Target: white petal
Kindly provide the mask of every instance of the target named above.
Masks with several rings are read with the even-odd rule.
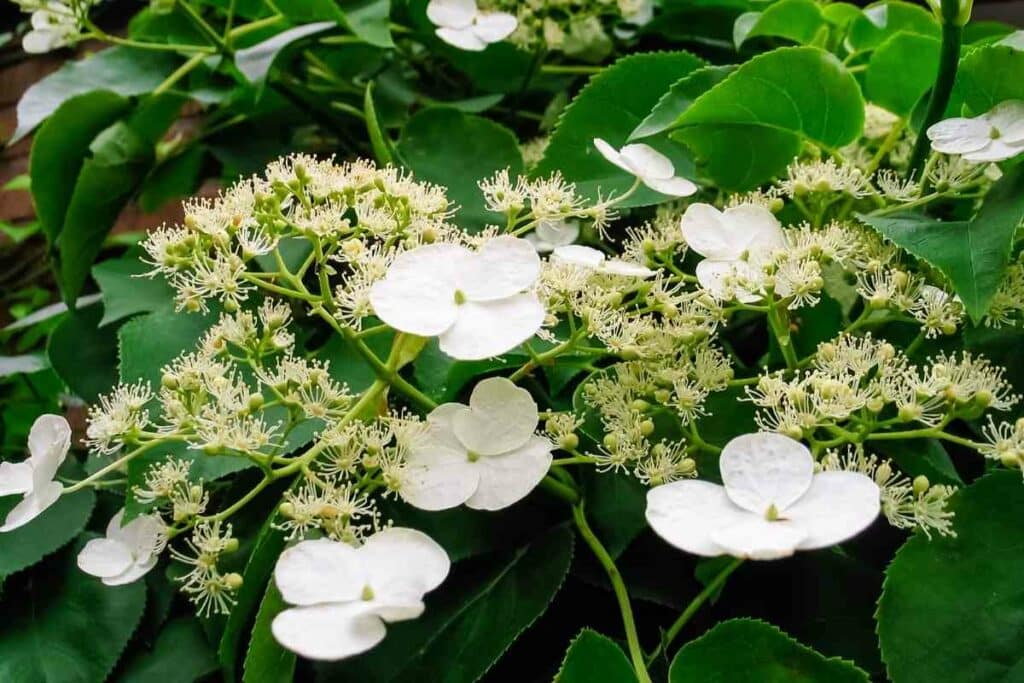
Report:
[[[409,504],[420,509],[433,511],[452,508],[465,503],[477,489],[479,482],[479,474],[477,464],[469,462],[467,453],[463,448],[458,450],[432,444],[415,444],[410,450],[401,475],[400,496]]]
[[[773,250],[787,247],[780,221],[765,207],[753,204],[742,204],[725,210],[723,214],[725,228],[733,244],[741,245],[743,251],[762,253],[769,253]]]
[[[105,538],[97,538],[89,541],[80,552],[77,558],[78,567],[83,571],[96,577],[105,578],[116,576],[131,568],[133,561],[130,549],[124,544],[118,541]]]
[[[579,221],[573,220],[565,220],[547,219],[539,222],[534,233],[542,242],[552,245],[552,248],[572,244],[578,238],[580,231]]]
[[[1011,144],[1024,142],[1024,101],[1018,100],[1009,100],[1000,103],[982,117],[1000,133],[998,140],[1004,143]]]
[[[426,9],[426,14],[429,20],[436,26],[457,29],[469,27],[478,11],[475,0],[430,0]]]
[[[108,586],[116,586],[129,584],[138,580],[155,567],[158,561],[158,556],[154,555],[144,562],[135,562],[124,572],[115,576],[101,579],[103,583]]]
[[[978,150],[985,146],[990,139],[991,126],[984,119],[952,118],[937,123],[928,128],[927,135],[932,144],[933,149],[940,152],[950,154],[961,154]]]
[[[450,570],[450,561],[444,549],[426,534],[412,528],[392,527],[372,535],[358,551],[369,578],[369,584],[375,593],[375,600],[406,602],[409,596],[416,601],[420,600],[423,594],[434,589],[444,581]]]
[[[466,503],[467,507],[482,510],[496,510],[504,508],[527,496],[545,476],[551,464],[553,444],[543,437],[532,435],[525,445],[509,453],[493,456],[483,456],[477,463],[480,467],[480,482],[477,491]]]
[[[284,551],[278,559],[274,574],[276,584],[285,602],[298,605],[309,605],[328,602],[339,602],[358,599],[361,595],[367,579],[363,571],[356,549],[344,543],[324,538],[303,541]]]
[[[427,417],[427,421],[430,427],[423,439],[424,445],[429,444],[458,451],[466,451],[461,441],[455,436],[454,429],[455,416],[470,409],[461,403],[446,403],[435,407]]]
[[[473,30],[477,37],[487,44],[498,42],[504,39],[514,32],[518,25],[516,17],[508,13],[502,12],[492,12],[485,14],[478,14],[473,23]]]
[[[119,541],[127,546],[137,561],[146,561],[158,550],[164,530],[164,525],[158,515],[140,515],[122,527],[123,513],[123,508],[113,517],[108,525],[106,533],[108,538]]]
[[[436,244],[416,248],[398,256],[388,270],[386,277],[373,285],[370,292],[370,302],[376,315],[387,324],[401,331],[422,336],[436,336],[450,327],[458,313],[455,298],[455,274],[471,255],[469,251],[459,246],[448,244]]]
[[[828,471],[816,474],[807,492],[793,505],[784,512],[784,517],[806,532],[806,538],[799,544],[799,549],[815,549],[835,545],[857,534],[869,526],[878,516],[880,509],[880,490],[872,479],[860,473],[839,471]]]
[[[601,138],[594,138],[593,142],[595,146],[605,159],[623,170],[633,175],[637,175],[635,171],[615,148]]]
[[[726,228],[724,215],[716,207],[703,203],[694,203],[687,208],[681,219],[681,229],[683,237],[689,248],[706,258],[731,261],[739,258],[742,252],[742,245],[736,241],[733,233]]]
[[[726,493],[735,504],[760,516],[764,515],[773,504],[778,512],[783,512],[808,490],[813,476],[814,459],[809,450],[801,443],[784,435],[766,432],[740,435],[727,443],[723,449],[719,459],[719,466]]]
[[[668,180],[673,178],[675,172],[673,163],[670,159],[647,144],[637,143],[624,146],[620,151],[621,157],[634,173],[646,182],[653,180]]]
[[[465,28],[458,29],[446,28],[438,28],[435,32],[438,37],[444,42],[461,49],[469,51],[483,51],[488,45],[478,37],[470,26]]]
[[[985,146],[980,149],[975,151],[967,152],[962,155],[965,160],[975,162],[997,162],[1013,158],[1024,151],[1022,147],[1005,144],[1001,139],[995,139],[988,142]]]
[[[22,47],[23,51],[29,54],[43,54],[51,51],[62,45],[62,36],[56,32],[48,29],[38,30],[28,31],[22,38]]]
[[[619,259],[610,259],[605,262],[600,269],[600,271],[608,274],[626,277],[647,278],[656,274],[656,271],[647,268],[641,265]]]
[[[538,422],[538,411],[536,403],[529,392],[503,377],[493,377],[478,382],[472,392],[469,404],[470,410],[455,414],[452,422],[455,435],[469,451],[485,456],[503,454],[524,445],[536,429]]]
[[[372,648],[386,636],[384,621],[361,602],[342,604],[325,604],[287,609],[276,616],[272,623],[272,633],[280,645],[306,658],[318,660],[338,660],[364,652]]]
[[[29,434],[28,441],[31,462],[34,470],[34,479],[37,483],[44,483],[53,479],[57,470],[63,462],[70,447],[71,433],[70,426],[64,418],[57,415],[47,414],[41,416],[35,420]]]
[[[568,245],[559,247],[554,250],[550,259],[557,263],[566,263],[589,269],[596,269],[602,264],[606,257],[603,253],[594,248],[581,245]]]
[[[674,177],[666,179],[643,178],[644,184],[656,191],[666,195],[681,197],[691,196],[697,192],[699,188],[692,182],[687,179],[680,177]]]
[[[720,300],[726,301],[734,298],[742,303],[753,303],[761,300],[763,296],[735,284],[736,279],[741,275],[747,280],[753,280],[757,275],[753,268],[745,262],[739,261],[720,261],[709,259],[705,259],[697,264],[695,274],[700,285],[714,297]]]
[[[506,298],[532,287],[540,275],[541,262],[536,250],[527,240],[510,236],[502,236],[487,241],[472,257],[466,260],[458,274],[456,287],[471,301],[481,302]]]
[[[38,516],[56,502],[60,496],[64,486],[57,482],[48,482],[39,487],[35,487],[32,492],[28,494],[8,513],[4,525],[0,527],[0,532],[8,532],[27,524]]]
[[[712,534],[712,540],[729,554],[738,557],[759,560],[769,560],[782,558],[792,555],[806,535],[803,529],[789,522],[783,521],[770,522],[763,518],[751,516],[741,523],[717,529]]]
[[[545,316],[544,308],[535,293],[526,293],[496,301],[476,303],[468,302],[460,306],[457,320],[452,327],[439,336],[440,349],[453,358],[461,360],[479,360],[500,355],[513,349],[533,336],[542,326]]]
[[[723,487],[710,482],[698,480],[685,480],[652,488],[647,495],[646,518],[652,529],[668,543],[687,552],[703,556],[716,556],[726,553],[721,547],[711,540],[712,533],[721,528],[736,525],[750,518],[750,513],[737,507],[727,496]]]
[[[18,463],[4,462],[0,464],[0,496],[29,493],[32,489],[33,469],[31,464],[27,461]]]

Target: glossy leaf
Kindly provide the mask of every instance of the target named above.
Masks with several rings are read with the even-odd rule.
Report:
[[[555,683],[635,683],[637,679],[632,667],[622,648],[609,638],[589,629],[584,629],[573,641],[566,654],[560,670],[555,679]]]
[[[72,392],[87,401],[94,402],[100,395],[110,391],[117,382],[117,331],[112,327],[99,328],[102,312],[101,306],[91,305],[68,314],[52,332],[47,347],[47,354],[52,367]]]
[[[662,96],[650,113],[631,134],[630,139],[634,140],[651,136],[671,128],[675,120],[700,96],[723,80],[737,68],[731,66],[706,66],[695,70],[674,83],[666,94]]]
[[[531,173],[536,177],[544,177],[558,170],[569,181],[575,183],[580,194],[591,199],[612,194],[622,194],[633,185],[635,178],[607,161],[594,147],[593,138],[602,138],[614,147],[622,147],[674,83],[704,65],[702,60],[687,52],[665,52],[631,55],[623,58],[593,77],[563,112],[543,158]],[[643,140],[673,160],[676,174],[688,175],[693,166],[684,150],[662,137]],[[642,186],[619,206],[641,206],[665,201],[668,197]]]
[[[1024,657],[1019,646],[1024,614],[1024,598],[1019,585],[1020,568],[1024,562],[1024,545],[1011,539],[1019,539],[1019,519],[1024,513],[1024,493],[1019,472],[1001,471],[986,476],[961,491],[953,500],[956,537],[914,535],[900,550],[889,566],[877,612],[879,638],[890,678],[896,683],[932,680],[954,683],[1008,682],[1016,680],[1024,667]]]
[[[12,531],[0,533],[0,579],[33,565],[72,541],[85,527],[92,513],[95,503],[95,495],[92,490],[86,489],[75,493],[62,496],[57,502],[29,523]],[[9,508],[21,500],[21,496],[6,496],[0,499],[0,521],[5,517]]]
[[[148,277],[151,268],[137,257],[129,256],[124,258],[107,260],[93,267],[92,274],[100,289],[103,299],[103,316],[99,324],[101,327],[139,313],[146,313],[161,310],[170,311],[174,306],[174,291],[162,276]]]
[[[293,680],[293,674],[296,662],[296,655],[284,649],[276,642],[271,631],[271,623],[274,617],[287,606],[273,582],[268,583],[253,627],[251,639],[245,657],[243,683],[280,683]]]
[[[812,0],[781,0],[770,5],[762,12],[752,12],[741,15],[736,21],[734,27],[734,43],[738,49],[747,41],[756,37],[779,37],[804,45],[812,43],[826,25],[825,19],[820,6]]]
[[[869,683],[868,675],[850,663],[837,658],[828,658],[793,639],[777,628],[765,622],[751,619],[733,619],[719,624],[699,638],[689,643],[678,652],[671,665],[669,683],[688,683],[693,680],[708,683]]]
[[[992,45],[973,50],[962,58],[954,86],[953,100],[964,104],[968,115],[979,115],[988,111],[1001,102],[1012,99],[1024,99],[1024,51],[1005,45]],[[960,111],[952,111],[951,116],[958,116]]]
[[[138,652],[128,661],[117,683],[193,683],[218,670],[217,661],[198,620],[192,616],[184,616],[173,620],[164,627],[150,650]]]
[[[938,72],[939,52],[939,40],[933,37],[907,32],[898,32],[881,44],[872,54],[866,74],[866,88],[869,99],[874,103],[902,117],[908,117],[920,100],[932,87]]]
[[[320,21],[299,26],[283,31],[264,41],[237,51],[235,55],[235,65],[245,78],[252,83],[263,83],[275,61],[286,48],[303,39],[331,29],[337,24],[333,21]]]
[[[183,315],[170,312],[154,312],[131,320],[123,325],[118,332],[120,365],[120,378],[122,382],[131,383],[141,380],[155,388],[159,386],[163,367],[183,352],[193,350],[202,334],[216,321],[217,316],[211,313],[206,315],[192,314]]]
[[[851,22],[846,44],[853,53],[874,49],[896,33],[904,31],[937,38],[941,35],[938,23],[932,14],[922,6],[896,0],[876,3],[864,9],[862,14]]]

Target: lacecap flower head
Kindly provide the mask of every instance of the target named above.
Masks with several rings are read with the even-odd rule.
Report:
[[[8,514],[0,532],[11,531],[28,523],[56,502],[60,496],[64,486],[54,479],[70,448],[71,428],[63,417],[55,415],[42,415],[34,422],[28,438],[29,458],[21,463],[0,462],[0,496],[21,494],[23,498]]]
[[[649,524],[659,536],[680,549],[702,556],[732,555],[738,557],[762,560],[786,557],[798,550],[811,550],[835,545],[857,534],[871,524],[880,512],[880,489],[871,478],[858,472],[825,471],[814,474],[814,458],[804,445],[788,437],[773,433],[754,433],[733,438],[723,450],[718,461],[724,486],[701,480],[683,480],[657,487],[648,492],[646,516]]]
[[[935,151],[962,156],[965,160],[975,162],[997,162],[1012,158],[1024,151],[1024,100],[1009,100],[996,105],[992,110],[974,118],[954,118],[943,120],[929,127],[926,133]]]
[[[428,19],[437,27],[436,33],[444,42],[464,50],[475,51],[482,51],[490,44],[502,41],[514,31],[518,24],[516,17],[504,12],[480,12],[475,0],[430,0],[426,10]]]

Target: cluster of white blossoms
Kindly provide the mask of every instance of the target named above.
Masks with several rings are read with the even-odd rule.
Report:
[[[436,34],[441,40],[460,49],[472,51],[482,51],[490,44],[502,41],[515,31],[518,23],[515,16],[506,12],[495,11],[489,12],[481,11],[475,0],[430,0],[426,9],[428,19],[437,27]]]
[[[22,37],[22,47],[25,52],[36,54],[49,52],[58,48],[74,44],[81,38],[83,21],[87,16],[90,8],[101,0],[13,0],[23,12],[30,13],[31,30]]]

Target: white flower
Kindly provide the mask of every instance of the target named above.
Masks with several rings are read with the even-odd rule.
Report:
[[[537,406],[530,394],[505,378],[495,377],[478,382],[471,395],[469,406],[453,403],[439,405],[427,418],[429,429],[411,447],[400,489],[401,496],[413,506],[428,510],[448,509],[464,503],[472,509],[495,510],[509,506],[526,496],[545,476],[551,463],[553,445],[546,439],[534,434],[538,421]]]
[[[671,544],[688,552],[704,556],[730,555],[753,559],[774,559],[791,555],[797,550],[811,550],[835,545],[857,534],[871,524],[880,512],[880,490],[871,478],[858,472],[826,471],[814,474],[814,460],[809,450],[799,442],[776,433],[754,433],[733,438],[723,449],[719,463],[724,486],[701,480],[683,480],[657,487],[648,492],[646,517],[654,531]]]
[[[696,203],[688,207],[681,220],[681,230],[689,248],[706,258],[696,266],[696,275],[701,286],[718,298],[727,299],[731,291],[740,302],[749,303],[762,298],[754,292],[728,286],[727,281],[736,277],[748,282],[756,282],[762,278],[756,266],[774,250],[787,245],[779,222],[767,208],[756,204],[742,204],[727,209],[723,212],[708,204]]]
[[[941,121],[928,128],[927,134],[934,150],[943,153],[961,155],[965,160],[975,162],[997,162],[1012,158],[1024,151],[1024,100],[1009,100],[996,105],[991,111],[974,118],[953,118]]]
[[[575,220],[557,219],[548,219],[539,222],[534,232],[526,235],[525,239],[532,243],[539,253],[549,253],[559,247],[572,244],[578,238],[580,231],[579,222]]]
[[[516,17],[504,12],[481,12],[474,0],[430,0],[426,10],[427,16],[432,23],[437,26],[436,33],[444,42],[464,50],[483,51],[489,44],[502,41],[516,29],[518,24]]]
[[[444,550],[428,536],[414,529],[392,527],[374,534],[359,548],[327,539],[303,541],[281,553],[275,569],[275,582],[284,600],[294,606],[281,612],[272,621],[272,634],[281,645],[309,659],[337,660],[364,652],[379,643],[386,635],[386,623],[416,618],[424,612],[423,596],[443,582],[450,570],[450,561]]]
[[[536,294],[530,290],[540,275],[541,262],[533,246],[525,240],[507,236],[490,239],[476,253],[462,246],[444,243],[422,246],[399,255],[388,270],[385,278],[375,283],[370,292],[370,301],[377,316],[391,327],[404,332],[427,337],[438,336],[441,350],[453,358],[464,360],[477,360],[505,353],[530,338],[540,329],[545,317],[545,311]]]
[[[595,138],[593,142],[597,149],[608,161],[638,178],[643,184],[656,191],[673,196],[688,196],[697,192],[697,186],[687,179],[676,176],[673,162],[667,157],[648,145],[640,143],[627,145],[617,150],[601,138]]]
[[[643,266],[620,259],[607,259],[604,253],[596,249],[580,245],[567,245],[555,249],[551,257],[551,261],[571,264],[583,268],[607,274],[629,277],[647,278],[653,276],[656,272]]]
[[[53,480],[70,447],[71,429],[64,417],[54,415],[42,415],[34,422],[28,438],[29,458],[21,463],[0,462],[0,496],[20,494],[24,497],[8,514],[5,522],[0,528],[0,532],[11,531],[31,521],[58,500],[63,489],[62,484]]]
[[[100,578],[107,586],[116,586],[134,582],[151,570],[157,563],[159,555],[166,543],[166,527],[158,515],[141,515],[122,526],[124,509],[120,509],[112,518],[108,524],[105,538],[96,538],[89,541],[78,555],[77,564],[82,571]]]
[[[31,54],[37,54],[46,53],[69,44],[78,33],[77,21],[74,16],[71,9],[62,3],[54,1],[46,3],[45,7],[34,11],[31,16],[31,22],[32,30],[23,36],[22,45],[24,51]]]

